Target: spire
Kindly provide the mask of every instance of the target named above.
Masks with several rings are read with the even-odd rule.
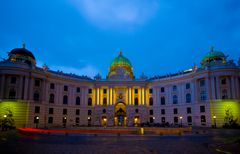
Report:
[[[122,56],[122,49],[120,49],[119,56]]]
[[[22,48],[24,48],[25,50],[26,46],[25,41],[24,43],[23,41]]]

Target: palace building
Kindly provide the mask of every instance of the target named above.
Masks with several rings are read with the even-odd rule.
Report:
[[[233,60],[227,60],[227,56],[223,52],[212,49],[205,55],[199,65],[181,72],[159,76],[147,77],[143,74],[138,78],[134,76],[133,67],[130,61],[120,52],[118,56],[112,60],[107,77],[103,79],[99,73],[93,78],[51,70],[45,65],[41,68],[36,66],[36,59],[32,53],[23,46],[23,48],[15,48],[8,53],[8,58],[0,61],[0,120],[11,114],[15,122],[16,127],[67,127],[90,126],[139,126],[145,124],[152,124],[159,125],[167,123],[171,125],[198,126],[210,127],[213,125],[222,126],[226,121],[226,116],[230,115],[240,123],[240,60],[237,65]]]

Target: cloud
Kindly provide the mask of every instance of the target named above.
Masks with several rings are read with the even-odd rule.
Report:
[[[154,16],[158,9],[158,4],[157,0],[103,0],[71,0],[72,4],[74,4],[78,9],[83,16],[89,21],[99,27],[117,27],[121,26],[122,27],[132,25],[138,25],[143,24],[147,21],[152,17]]]

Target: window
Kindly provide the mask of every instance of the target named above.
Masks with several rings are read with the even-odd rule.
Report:
[[[134,105],[138,105],[138,98],[135,98],[134,101]]]
[[[203,113],[205,112],[205,106],[200,106],[200,112]]]
[[[200,100],[203,101],[207,100],[207,95],[206,91],[201,91],[200,96]]]
[[[172,88],[173,91],[177,91],[177,86],[175,84]]]
[[[153,93],[153,89],[151,87],[149,90],[150,95],[151,94]]]
[[[78,124],[79,124],[80,120],[80,118],[78,117],[75,118],[75,123]]]
[[[187,107],[187,114],[191,114],[191,107]]]
[[[177,95],[174,95],[173,98],[173,104],[177,104],[178,103],[178,99]]]
[[[186,95],[186,103],[191,103],[191,94],[189,93],[187,94]]]
[[[64,91],[68,91],[68,86],[64,85]]]
[[[105,105],[106,107],[107,103],[107,98],[103,98],[103,105]]]
[[[149,99],[149,105],[152,106],[153,104],[153,98],[151,96]]]
[[[62,120],[63,125],[64,123],[64,127],[66,127],[67,119],[67,117],[63,117]]]
[[[15,89],[10,89],[9,94],[9,99],[15,99],[16,97],[16,93]]]
[[[226,78],[225,78],[221,80],[221,84],[224,85],[226,85]]]
[[[53,123],[53,117],[48,117],[48,123],[51,124]]]
[[[68,97],[69,96],[65,95],[63,97],[63,104],[68,104]]]
[[[63,115],[67,115],[67,109],[63,109]]]
[[[164,93],[165,90],[164,87],[161,87],[161,93]]]
[[[35,85],[34,83],[35,87],[40,87],[40,81],[41,80],[37,79],[35,81]]]
[[[103,89],[103,93],[106,94],[107,94],[107,89]]]
[[[165,109],[161,109],[161,114],[164,115],[165,115]]]
[[[163,95],[161,98],[161,105],[165,105],[165,97]]]
[[[186,89],[190,89],[190,83],[187,83],[186,85]]]
[[[16,84],[16,82],[17,78],[15,77],[11,77],[11,79],[10,83],[12,84]]]
[[[134,93],[137,94],[138,94],[138,89],[134,89]]]
[[[135,109],[135,113],[138,113],[140,111],[137,109]]]
[[[205,115],[201,115],[201,123],[205,123],[206,121],[206,119]]]
[[[80,93],[80,87],[77,87],[76,90],[77,93]]]
[[[91,94],[92,94],[92,89],[88,89],[88,93]]]
[[[205,79],[201,79],[200,82],[200,87],[204,87],[205,85]]]
[[[150,117],[149,119],[150,123],[154,123],[154,121],[153,117]]]
[[[33,97],[34,101],[39,101],[39,93],[38,92],[34,92],[34,93]]]
[[[174,123],[177,124],[178,122],[178,117],[174,117]]]
[[[226,89],[222,90],[222,99],[228,99],[228,94]]]
[[[53,114],[54,113],[54,109],[53,108],[49,108],[49,114]]]
[[[165,117],[162,117],[161,120],[162,123],[165,123]]]
[[[76,98],[76,105],[80,105],[80,97],[78,95]]]
[[[149,110],[149,114],[152,115],[153,115],[153,110]]]
[[[50,89],[55,89],[55,84],[53,83],[50,84]]]
[[[178,114],[178,109],[176,108],[173,109],[174,114]]]
[[[106,113],[106,109],[104,109],[102,111],[104,115]]]
[[[35,106],[35,113],[40,113],[40,106]]]
[[[54,94],[50,94],[49,99],[49,103],[54,103]]]
[[[90,96],[88,99],[88,106],[92,106],[92,98]]]
[[[88,110],[88,115],[91,115],[92,114],[92,110]]]
[[[187,121],[188,123],[192,123],[192,117],[191,116],[187,116]]]
[[[76,109],[76,115],[80,115],[80,110],[78,109]]]

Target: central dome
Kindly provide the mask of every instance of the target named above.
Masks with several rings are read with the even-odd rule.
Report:
[[[131,63],[127,58],[123,56],[123,55],[121,50],[119,54],[116,58],[115,57],[111,63],[109,70],[108,77],[106,78],[121,79],[119,78],[128,79],[132,79],[134,78],[133,73],[133,71]]]

